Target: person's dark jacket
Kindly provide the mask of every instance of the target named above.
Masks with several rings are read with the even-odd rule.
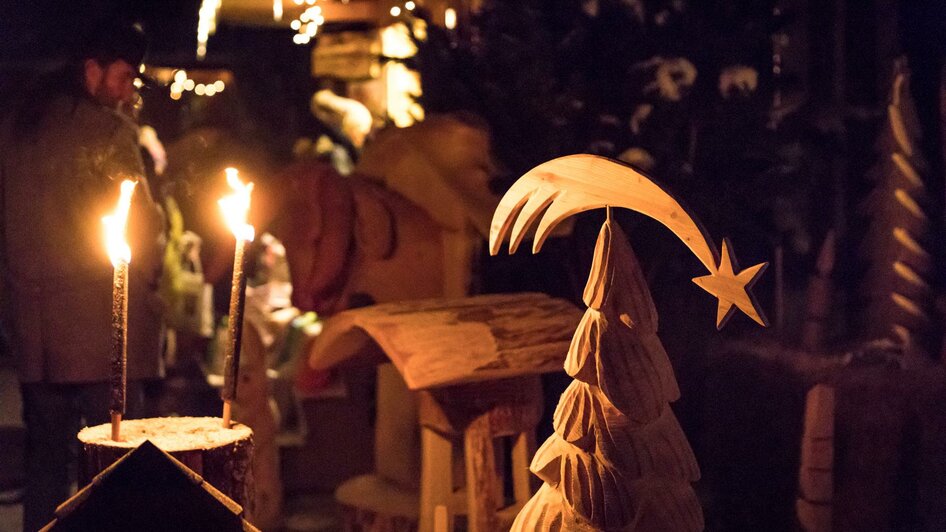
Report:
[[[132,251],[129,284],[128,315],[128,379],[159,377],[160,371],[161,305],[154,290],[161,262],[161,211],[150,197],[137,144],[137,127],[127,118],[84,97],[62,94],[51,99],[25,130],[14,125],[16,115],[0,127],[0,246],[5,284],[3,295],[20,381],[66,383],[108,380],[113,269],[106,252],[102,217],[115,208],[122,178],[142,180],[136,188],[129,217],[129,240]]]

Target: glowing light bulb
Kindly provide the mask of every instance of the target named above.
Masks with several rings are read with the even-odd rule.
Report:
[[[400,15],[401,13],[401,8],[398,6],[395,6],[391,7],[390,12],[391,16],[396,17]]]

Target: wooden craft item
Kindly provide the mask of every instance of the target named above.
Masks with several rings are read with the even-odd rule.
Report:
[[[553,419],[554,431],[535,455],[529,469],[545,482],[517,516],[511,531],[703,530],[703,514],[691,484],[699,478],[699,469],[691,449],[669,405],[680,393],[668,358],[657,335],[657,316],[644,276],[622,231],[611,221],[610,212],[599,234],[590,274],[583,296],[587,309],[573,337],[564,366],[567,373],[575,379],[561,397]],[[646,177],[631,168],[600,157],[579,154],[543,163],[519,179],[502,199],[493,219],[489,246],[495,255],[508,234],[513,252],[531,226],[538,222],[532,251],[538,251],[550,230],[567,216],[594,208],[623,206],[655,218],[677,234],[711,273],[693,281],[719,299],[717,326],[721,328],[736,307],[761,324],[767,323],[749,290],[766,265],[760,264],[739,272],[728,241],[723,242],[720,258],[705,232],[675,199]]]
[[[265,530],[277,529],[281,524],[283,517],[283,497],[280,473],[279,448],[276,440],[278,428],[270,401],[270,381],[267,375],[267,349],[258,324],[247,318],[243,333],[240,381],[233,410],[233,416],[253,431],[253,459],[251,465],[254,484],[253,518],[256,525]]]
[[[383,304],[342,312],[326,322],[325,327],[309,348],[309,364],[316,369],[330,368],[365,352],[376,351],[390,358],[411,391],[453,384],[551,372],[561,369],[562,354],[568,347],[571,332],[579,321],[580,313],[570,302],[535,293],[520,293],[477,296],[459,299],[435,299]]]
[[[607,207],[624,207],[646,215],[663,224],[684,242],[711,274],[695,278],[694,282],[719,300],[717,327],[721,328],[737,308],[762,326],[767,325],[767,320],[749,290],[768,265],[763,263],[739,271],[728,239],[723,241],[721,252],[717,251],[710,237],[681,204],[652,180],[630,167],[603,157],[588,155],[572,155],[551,160],[532,169],[515,182],[502,199],[494,214],[490,236],[490,253],[496,255],[504,239],[509,236],[511,253],[516,251],[531,226],[536,226],[532,252],[538,252],[553,228],[570,216],[588,210]]]
[[[244,508],[248,515],[252,514],[253,490],[251,467],[253,448],[252,430],[235,422],[230,429],[221,428],[221,418],[193,418],[183,417],[122,420],[122,441],[115,441],[110,439],[110,423],[82,429],[77,436],[82,447],[77,476],[78,485],[82,486],[90,482],[92,478],[117,461],[133,449],[148,441],[169,454],[202,477],[218,490]]]
[[[862,316],[864,340],[889,339],[899,346],[906,359],[924,358],[932,344],[934,295],[929,279],[935,275],[933,259],[928,251],[931,221],[924,207],[930,203],[925,182],[928,166],[916,146],[920,131],[909,89],[909,71],[904,60],[896,63],[886,126],[883,130],[878,145],[881,152],[879,161],[870,172],[877,183],[860,210],[869,218],[868,229],[860,245],[859,253],[869,266],[859,291],[867,300]]]
[[[802,529],[809,532],[831,532],[832,526],[834,446],[835,390],[830,386],[819,384],[812,388],[806,396],[806,403],[799,472],[799,495],[796,502],[796,513]]]
[[[826,236],[821,248],[816,264],[816,273],[809,280],[806,296],[806,308],[805,319],[802,329],[802,347],[807,350],[812,351],[819,349],[822,345],[826,328],[826,324],[831,308],[833,285],[831,281],[831,274],[834,268],[836,248],[835,232],[831,229]]]

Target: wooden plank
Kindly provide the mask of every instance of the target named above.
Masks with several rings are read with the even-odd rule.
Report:
[[[322,332],[309,348],[309,364],[315,368],[328,368],[366,352],[383,352],[396,366],[410,389],[416,390],[455,384],[560,371],[574,330],[580,319],[580,311],[569,302],[534,293],[477,296],[459,299],[437,299],[384,304],[341,312],[327,322]]]

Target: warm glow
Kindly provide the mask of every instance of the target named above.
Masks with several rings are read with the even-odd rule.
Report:
[[[278,22],[282,20],[283,16],[283,9],[282,0],[274,0],[273,5],[273,17],[274,21]]]
[[[382,53],[386,58],[391,58],[404,59],[415,56],[418,50],[412,38],[410,29],[405,24],[399,23],[395,23],[382,29],[380,33]]]
[[[198,15],[197,36],[197,59],[202,60],[205,58],[209,36],[214,34],[216,30],[217,15],[221,6],[222,0],[203,0],[199,9]]]
[[[400,15],[401,13],[401,8],[398,6],[393,6],[395,7],[391,7],[390,12],[391,16],[396,17]]]
[[[136,182],[124,180],[121,184],[119,201],[114,212],[102,218],[106,232],[106,246],[109,257],[114,267],[118,267],[120,263],[130,263],[131,257],[131,250],[125,239],[125,233],[130,205]]]
[[[447,8],[444,13],[444,24],[447,29],[455,29],[457,22],[457,15],[456,11],[452,8]]]
[[[233,194],[221,198],[218,202],[221,208],[226,222],[236,239],[250,242],[254,240],[255,230],[253,226],[246,223],[250,202],[251,193],[254,186],[252,182],[243,184],[238,175],[238,169],[228,167],[225,171],[229,186],[234,190]]]
[[[424,119],[424,109],[415,101],[422,93],[419,74],[409,69],[402,63],[391,62],[384,66],[386,85],[386,94],[387,114],[397,127],[406,127]]]
[[[405,4],[405,8],[409,11],[413,11],[414,10],[416,6],[415,2],[408,0]]]

